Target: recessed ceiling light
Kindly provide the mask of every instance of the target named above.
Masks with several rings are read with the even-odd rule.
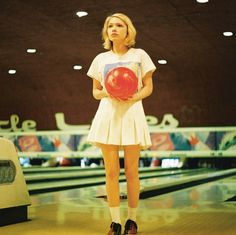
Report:
[[[79,11],[75,14],[79,17],[87,16],[89,14],[87,12],[83,11]]]
[[[233,36],[233,32],[223,32],[223,35],[226,36]]]
[[[16,70],[15,69],[12,69],[8,70],[8,73],[11,74],[15,74],[16,72]]]
[[[27,53],[36,53],[36,49],[32,48],[28,48],[30,49],[27,49]]]
[[[162,64],[167,64],[167,61],[162,59],[161,59],[157,61],[159,62],[157,63]]]
[[[73,66],[74,70],[81,70],[82,68],[82,66],[80,65],[75,65]]]
[[[196,0],[197,2],[202,3],[206,3],[210,0]]]

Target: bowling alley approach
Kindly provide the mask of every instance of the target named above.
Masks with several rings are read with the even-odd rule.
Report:
[[[235,35],[236,21],[236,0],[217,1],[203,0],[157,0],[109,1],[55,0],[42,1],[14,0],[1,2],[0,39],[0,190],[0,235],[124,235],[128,234],[147,235],[234,235],[236,230],[236,106],[234,81],[235,77],[236,45]]]

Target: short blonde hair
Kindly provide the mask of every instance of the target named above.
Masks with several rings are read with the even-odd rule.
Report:
[[[108,25],[111,18],[115,17],[120,19],[121,20],[126,24],[127,28],[127,36],[125,40],[125,44],[127,47],[131,47],[135,45],[136,31],[136,30],[132,22],[129,17],[122,13],[116,13],[107,17],[104,23],[104,24],[102,32],[102,38],[104,42],[103,44],[104,48],[109,50],[112,49],[112,43],[109,39],[107,32]]]

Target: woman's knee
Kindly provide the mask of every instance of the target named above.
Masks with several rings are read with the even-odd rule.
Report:
[[[120,171],[119,169],[110,168],[106,170],[106,178],[110,180],[118,180],[119,179]]]
[[[125,167],[125,174],[127,179],[129,179],[127,180],[131,179],[129,180],[136,179],[139,177],[138,174],[138,167],[137,169],[134,167]]]

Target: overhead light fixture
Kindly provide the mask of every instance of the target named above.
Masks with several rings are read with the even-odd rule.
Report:
[[[162,64],[167,64],[167,61],[162,59],[161,59],[157,61],[159,62],[157,63]]]
[[[195,0],[199,3],[205,3],[209,2],[209,0]]]
[[[233,36],[233,32],[228,32],[230,31],[226,32],[223,32],[223,35],[227,37],[232,36]]]
[[[16,70],[15,69],[12,69],[8,70],[8,73],[11,74],[15,74],[16,72]]]
[[[75,65],[73,66],[74,70],[81,70],[82,68],[82,66],[80,65]]]
[[[75,14],[79,17],[83,17],[88,15],[88,13],[84,11],[79,11]]]
[[[30,49],[27,49],[27,53],[36,53],[36,49],[32,48],[28,48]]]

